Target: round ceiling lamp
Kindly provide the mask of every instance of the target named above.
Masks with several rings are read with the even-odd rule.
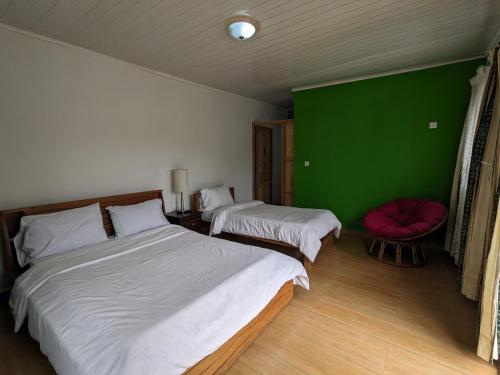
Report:
[[[251,38],[259,29],[259,23],[256,19],[246,15],[238,15],[230,18],[226,20],[225,25],[230,36],[237,40],[245,40]]]

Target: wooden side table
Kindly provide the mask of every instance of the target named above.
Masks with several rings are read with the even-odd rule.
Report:
[[[187,211],[182,215],[178,214],[178,213],[174,211],[166,214],[167,220],[172,224],[179,225],[191,230],[204,234],[208,234],[210,229],[210,223],[206,223],[201,220],[201,213],[197,211]]]

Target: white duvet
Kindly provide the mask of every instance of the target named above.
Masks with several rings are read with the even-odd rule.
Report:
[[[244,235],[284,242],[299,248],[302,253],[313,263],[321,247],[321,239],[331,231],[334,231],[334,235],[338,238],[341,230],[341,223],[331,211],[322,209],[313,209],[271,205],[265,204],[261,201],[251,201],[232,204],[223,206],[213,211],[211,218],[211,234],[218,234],[222,232]]]
[[[17,279],[12,292],[10,302],[18,331],[27,316],[30,333],[38,342],[58,374],[107,374],[180,374],[214,351],[256,316],[289,279],[308,289],[307,273],[299,262],[279,253],[204,236],[174,225],[168,225],[135,236],[109,241],[81,250],[66,253],[41,260]]]

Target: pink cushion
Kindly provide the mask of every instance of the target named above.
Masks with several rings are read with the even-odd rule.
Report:
[[[421,235],[437,227],[447,215],[447,209],[442,203],[434,201],[414,199],[401,199],[383,205],[367,213],[363,222],[366,229],[375,236],[390,239],[403,239]]]

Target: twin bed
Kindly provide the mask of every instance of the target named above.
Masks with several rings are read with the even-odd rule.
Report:
[[[293,283],[308,288],[308,276],[300,262],[277,252],[209,237],[169,224],[118,239],[111,239],[81,248],[43,257],[22,270],[17,263],[13,240],[20,227],[21,217],[51,213],[99,203],[104,229],[109,237],[116,233],[106,207],[130,205],[163,197],[160,190],[3,211],[0,215],[0,225],[5,266],[10,274],[17,277],[9,300],[15,320],[15,330],[19,329],[27,317],[29,332],[59,374],[204,374],[223,373],[293,298]]]
[[[234,188],[221,186],[216,188],[205,189],[193,195],[193,210],[202,212],[202,220],[210,223],[210,234],[233,241],[268,248],[279,251],[302,261],[307,270],[311,269],[320,249],[332,243],[333,237],[340,237],[341,223],[331,211],[320,209],[312,209],[283,206],[269,205],[259,201],[254,201],[234,203]],[[208,211],[204,203],[207,198],[207,194],[218,194],[222,196],[214,198],[209,196],[210,202]]]

